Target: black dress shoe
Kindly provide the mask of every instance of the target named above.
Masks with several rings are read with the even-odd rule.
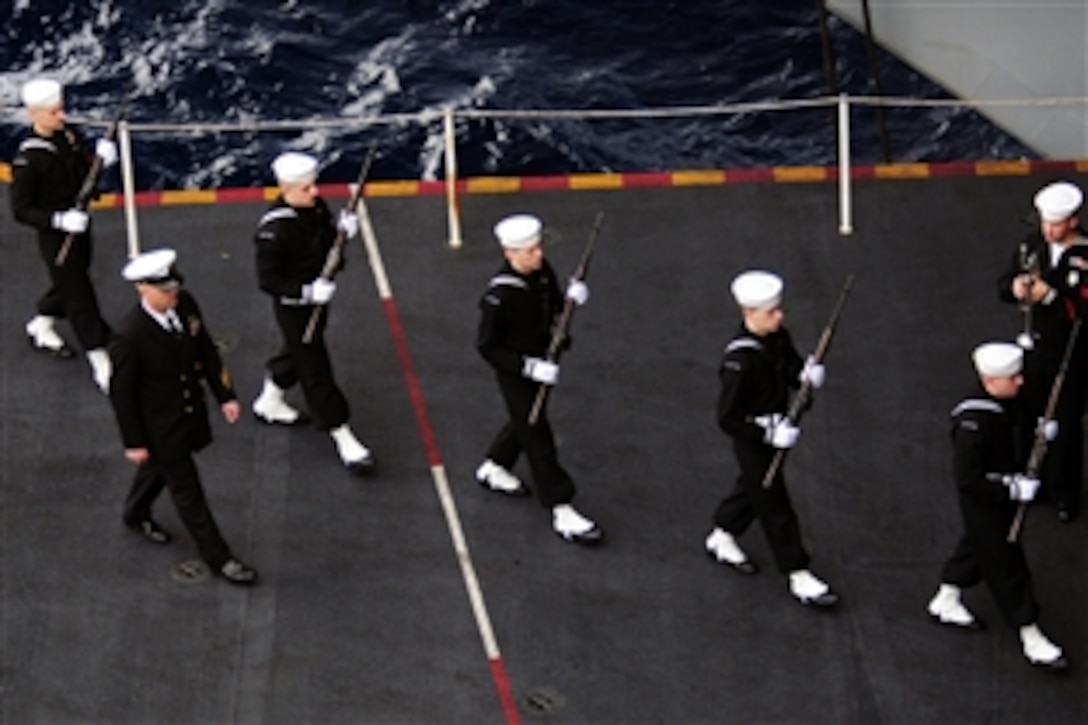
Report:
[[[707,554],[715,563],[729,568],[739,573],[746,575],[753,575],[758,573],[758,567],[752,560],[748,559],[738,562],[734,562],[717,557],[712,550],[706,549]]]
[[[1059,674],[1067,672],[1070,666],[1069,662],[1063,654],[1053,660],[1047,661],[1040,661],[1028,660],[1029,664],[1036,668],[1049,672]]]
[[[523,482],[519,480],[516,488],[502,488],[493,486],[488,478],[485,476],[476,475],[476,480],[484,489],[507,496],[517,498],[528,497],[531,493],[531,489]]]
[[[233,558],[226,561],[219,569],[218,574],[232,584],[247,586],[252,585],[257,581],[257,572],[241,562]]]
[[[602,530],[594,525],[591,529],[581,532],[562,531],[555,529],[556,534],[566,541],[579,544],[586,546],[594,546],[599,544],[603,541],[604,535]]]
[[[984,621],[976,617],[966,623],[944,619],[930,611],[929,616],[931,621],[938,625],[959,631],[970,632],[978,632],[985,631],[987,628]]]
[[[829,590],[819,595],[813,596],[795,596],[802,605],[820,609],[830,609],[837,605],[839,599],[838,595]]]
[[[353,461],[343,461],[345,468],[350,472],[357,475],[367,475],[373,472],[376,467],[376,463],[372,454],[368,453],[364,458]]]
[[[297,427],[306,425],[310,423],[310,417],[305,411],[298,411],[297,417],[292,421],[269,418],[256,411],[251,411],[255,419],[259,422],[267,426],[290,427]]]
[[[171,542],[172,536],[152,519],[146,519],[141,521],[132,523],[126,522],[127,526],[143,536],[147,540],[155,544],[164,545]]]
[[[65,344],[58,348],[54,348],[38,345],[33,336],[28,336],[28,341],[34,349],[51,357],[62,359],[69,359],[74,357],[73,351]]]

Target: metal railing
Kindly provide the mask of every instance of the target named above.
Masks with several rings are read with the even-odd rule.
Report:
[[[851,110],[855,107],[888,108],[969,108],[977,111],[990,107],[1060,108],[1065,107],[1088,107],[1088,97],[977,100],[840,95],[815,98],[697,106],[633,109],[561,109],[555,110],[449,109],[353,118],[344,117],[298,120],[245,120],[217,123],[120,122],[118,138],[121,155],[123,197],[130,251],[138,250],[138,221],[136,216],[132,135],[148,133],[196,134],[253,133],[334,129],[338,131],[364,129],[377,126],[431,125],[441,120],[443,127],[443,158],[449,246],[457,249],[463,242],[458,194],[458,171],[456,124],[458,120],[646,120],[729,116],[733,115],[824,108],[836,110],[837,168],[839,199],[839,233],[845,235],[853,233],[852,188]],[[90,126],[105,126],[107,122],[91,119],[73,119]]]

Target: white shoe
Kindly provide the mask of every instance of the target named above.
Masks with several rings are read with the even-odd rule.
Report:
[[[705,541],[705,548],[708,554],[718,563],[727,565],[744,574],[754,574],[758,570],[739,546],[734,536],[719,527],[715,527]]]
[[[304,422],[302,414],[285,402],[285,391],[274,383],[271,378],[266,378],[263,385],[262,392],[254,402],[252,408],[254,415],[260,420],[269,424],[291,426]]]
[[[72,353],[64,341],[55,330],[55,318],[49,316],[39,315],[32,319],[26,324],[25,331],[34,347],[54,356],[67,358],[72,357]]]
[[[92,369],[92,376],[95,382],[104,394],[108,394],[109,390],[110,379],[112,375],[112,365],[111,360],[106,350],[99,348],[86,351],[86,356]]]
[[[347,469],[355,473],[366,473],[373,470],[375,463],[371,451],[357,439],[346,423],[329,432],[338,449],[339,456]]]
[[[982,630],[984,626],[963,604],[961,600],[961,588],[950,584],[942,583],[937,592],[927,606],[927,610],[934,621],[940,624],[970,630]]]
[[[495,463],[491,459],[487,459],[477,469],[475,475],[477,481],[487,489],[512,496],[524,496],[529,494],[529,489],[525,484],[507,469]]]
[[[561,504],[553,507],[553,530],[565,540],[585,544],[597,544],[603,537],[603,533],[594,522],[583,516],[569,504]]]
[[[1033,623],[1020,628],[1020,635],[1024,655],[1032,666],[1056,670],[1063,670],[1068,668],[1068,662],[1065,658],[1061,649],[1047,638],[1041,631],[1037,624]]]
[[[830,590],[829,586],[814,575],[808,569],[792,571],[789,575],[789,584],[791,593],[803,604],[821,607],[832,607],[838,602],[838,596]]]

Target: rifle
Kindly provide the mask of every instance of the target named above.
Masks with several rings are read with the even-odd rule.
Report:
[[[332,246],[329,250],[320,276],[331,281],[340,265],[344,246],[347,240],[344,232],[338,229],[337,235]],[[356,208],[363,193],[363,188],[377,148],[376,143],[372,143],[363,163],[353,191],[346,208],[351,213],[356,214]],[[307,345],[311,342],[324,305],[319,305],[314,307],[302,338],[303,343]]]
[[[95,154],[87,174],[84,179],[75,199],[74,208],[82,211],[86,211],[95,192],[98,182],[103,170],[103,159]],[[119,125],[124,116],[133,86],[130,82],[123,95],[118,108],[103,138],[112,141],[116,138]],[[76,234],[69,232],[66,237],[55,258],[55,263],[58,267],[64,264],[74,241]]]
[[[854,274],[849,274],[844,283],[829,321],[822,332],[812,356],[813,360],[817,363],[822,363],[827,354],[836,328],[847,298],[850,294],[854,278]],[[806,380],[795,395],[787,412],[787,419],[796,426],[804,413],[810,405],[813,392],[812,385]],[[764,476],[762,484],[763,488],[770,488],[775,477],[784,460],[788,449],[777,449],[773,458]]]
[[[1023,320],[1022,332],[1017,336],[1017,344],[1025,350],[1030,350],[1034,348],[1033,314],[1033,305],[1030,296],[1019,301],[1019,305]],[[1032,280],[1038,275],[1038,260],[1037,255],[1033,253],[1029,254],[1026,242],[1021,242],[1019,248],[1019,265],[1021,276],[1025,276]]]
[[[567,338],[575,309],[577,305],[572,299],[566,298],[563,309],[554,328],[551,340],[546,352],[546,359],[551,362],[557,362]],[[587,275],[596,240],[603,222],[603,212],[598,212],[587,243],[579,263],[572,277],[573,280],[584,281]],[[551,386],[542,383],[539,388],[528,418],[529,425],[535,425],[538,420],[547,397]]]
[[[1043,422],[1054,419],[1059,402],[1061,392],[1081,325],[1082,321],[1079,317],[1074,321],[1057,374],[1052,384],[1043,417],[1035,432],[1034,440],[1025,469],[1025,475],[1032,478],[1038,478],[1047,449],[1048,443],[1044,430]],[[1021,500],[1007,536],[1007,543],[1015,543],[1019,537],[1028,504]]]

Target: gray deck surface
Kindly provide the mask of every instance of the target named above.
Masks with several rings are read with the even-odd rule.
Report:
[[[1032,194],[1049,176],[863,181],[855,186],[855,235],[839,237],[835,184],[731,184],[713,187],[474,195],[464,197],[465,247],[447,249],[443,199],[433,197],[367,199],[401,322],[521,720],[570,723],[819,722],[1088,722],[1088,524],[1060,525],[1046,505],[1032,508],[1025,536],[1046,631],[1065,648],[1076,668],[1063,678],[1030,669],[984,588],[968,593],[968,605],[992,626],[984,635],[958,634],[932,625],[923,610],[960,529],[950,476],[947,412],[971,383],[969,352],[980,341],[1017,333],[1017,312],[996,302],[994,279],[1020,235]],[[0,190],[0,712],[3,722],[479,723],[507,721],[476,626],[392,337],[361,245],[343,273],[327,338],[360,435],[375,450],[380,469],[370,481],[343,472],[328,438],[318,432],[261,427],[247,414],[278,336],[266,297],[256,290],[250,243],[258,204],[140,208],[142,246],[172,246],[234,373],[247,415],[234,427],[215,421],[216,443],[197,457],[213,509],[232,547],[261,571],[261,585],[247,592],[217,580],[181,584],[170,576],[174,565],[196,554],[166,497],[155,513],[177,537],[169,547],[152,547],[120,525],[120,505],[131,475],[108,403],[93,385],[84,361],[51,361],[30,349],[22,330],[46,281],[31,233],[9,219],[6,188]],[[713,414],[719,350],[738,323],[727,286],[736,272],[755,265],[777,269],[787,280],[787,321],[801,350],[811,350],[847,272],[858,276],[828,361],[828,377],[785,469],[817,571],[844,596],[835,614],[805,610],[790,597],[757,526],[741,540],[763,571],[747,579],[712,564],[702,550],[713,510],[737,471]],[[482,491],[471,475],[502,416],[494,379],[473,348],[477,298],[500,259],[489,229],[502,214],[537,212],[556,233],[546,250],[560,275],[573,269],[597,211],[606,213],[590,278],[592,299],[574,320],[574,342],[550,406],[564,461],[579,485],[578,505],[607,529],[607,545],[590,551],[560,541],[535,500],[510,500]],[[136,298],[117,274],[126,254],[120,210],[97,212],[95,278],[107,319],[118,320]]]

